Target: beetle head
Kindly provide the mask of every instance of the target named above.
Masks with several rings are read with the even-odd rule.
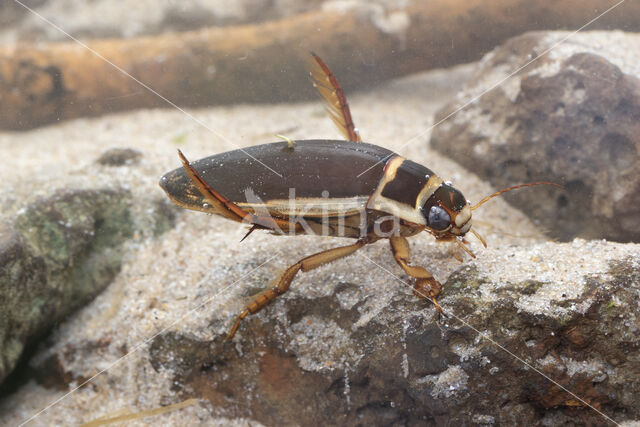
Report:
[[[439,238],[445,238],[448,236],[464,236],[470,229],[472,224],[471,217],[471,207],[460,191],[453,187],[448,183],[443,183],[426,202],[422,208],[422,212],[426,220],[426,224],[430,232]]]
[[[433,234],[439,241],[454,241],[471,256],[476,257],[465,245],[467,242],[462,238],[467,232],[471,232],[487,248],[486,241],[477,232],[472,229],[471,212],[489,200],[504,193],[515,189],[540,185],[550,185],[564,188],[562,185],[550,182],[533,182],[535,183],[521,184],[503,189],[486,197],[476,204],[472,206],[457,189],[453,188],[449,183],[443,183],[427,200],[421,209],[426,221],[426,230]]]

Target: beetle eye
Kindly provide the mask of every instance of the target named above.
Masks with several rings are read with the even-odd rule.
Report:
[[[428,226],[436,230],[444,230],[450,223],[450,217],[448,213],[442,208],[438,206],[432,206],[429,211],[428,216]]]

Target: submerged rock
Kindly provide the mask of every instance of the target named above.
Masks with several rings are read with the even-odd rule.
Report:
[[[139,162],[143,154],[138,150],[130,148],[111,148],[103,153],[96,161],[96,163],[106,166],[125,166],[135,164]]]
[[[635,258],[610,259],[607,270],[594,274],[585,269],[578,272],[572,290],[567,286],[574,276],[562,276],[552,260],[549,266],[557,272],[557,281],[511,282],[516,276],[505,279],[500,271],[464,266],[448,278],[443,300],[450,317],[439,324],[430,306],[399,293],[381,313],[363,325],[358,320],[367,316],[368,299],[347,307],[341,303],[341,294],[357,291],[356,285],[341,284],[332,295],[317,299],[297,297],[280,302],[277,317],[267,308],[266,315],[250,317],[233,343],[223,342],[222,335],[212,340],[200,340],[188,334],[172,332],[155,337],[149,351],[150,364],[157,370],[174,374],[173,389],[185,397],[195,396],[207,399],[227,417],[247,417],[268,425],[288,424],[377,425],[381,423],[411,425],[423,423],[453,425],[488,423],[533,425],[551,423],[603,424],[606,420],[594,408],[619,421],[640,417],[637,399],[640,387],[633,379],[640,368],[638,357],[640,326],[636,303],[640,286],[640,267]],[[577,240],[572,246],[581,254],[590,252],[592,245]]]
[[[431,146],[462,164],[500,188],[524,182],[551,181],[564,184],[566,192],[550,187],[507,193],[506,198],[541,224],[556,238],[569,240],[576,236],[640,242],[640,71],[639,35],[616,32],[598,32],[573,34],[558,32],[534,32],[513,38],[485,56],[464,89],[436,115],[436,122],[454,114],[434,129],[431,138]]]
[[[17,364],[25,350],[36,345],[43,336],[75,310],[87,304],[109,284],[120,270],[125,252],[124,243],[132,238],[139,229],[141,220],[133,217],[141,213],[131,209],[133,195],[127,189],[61,190],[50,197],[36,202],[21,210],[12,224],[5,224],[0,231],[0,384]],[[149,235],[157,236],[173,226],[175,212],[163,199],[157,199],[149,209],[145,209],[146,221],[150,223]]]
[[[617,422],[640,418],[637,397],[640,393],[637,377],[640,324],[637,306],[640,283],[639,246],[577,240],[570,244],[544,243],[506,253],[490,254],[491,259],[522,259],[516,272],[499,262],[475,262],[457,269],[446,281],[441,302],[448,317],[439,320],[430,303],[413,298],[410,289],[399,285],[398,292],[381,298],[375,293],[363,293],[361,286],[342,281],[329,295],[288,294],[256,316],[247,317],[234,341],[224,341],[224,333],[207,334],[187,328],[159,332],[141,350],[144,354],[129,368],[135,372],[134,391],[156,378],[167,382],[162,406],[195,397],[206,403],[213,418],[254,420],[265,425],[387,425],[558,424],[603,425],[609,417]],[[41,356],[33,368],[41,385],[65,389],[90,377],[97,367],[113,363],[102,359],[116,342],[100,340],[72,340]],[[213,312],[208,317],[209,329],[224,332],[231,319],[226,313]],[[85,398],[101,395],[112,380],[104,379],[83,392]],[[571,252],[575,262],[565,266],[563,258]],[[135,349],[120,348],[116,353],[122,356]],[[603,255],[602,259],[590,260],[594,251]],[[380,271],[381,280],[394,279]],[[537,280],[528,279],[534,269]]]
[[[0,383],[16,364],[25,347],[32,344],[75,309],[85,304],[104,288],[118,272],[123,256],[122,243],[134,233],[129,211],[132,196],[126,191],[102,190],[61,192],[48,199],[37,202],[28,207],[18,216],[12,229],[7,228],[0,235]]]

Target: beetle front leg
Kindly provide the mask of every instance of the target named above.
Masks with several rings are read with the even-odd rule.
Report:
[[[390,241],[391,247],[395,260],[408,275],[414,278],[414,295],[420,298],[429,299],[433,302],[436,310],[439,314],[444,314],[436,299],[441,293],[442,286],[424,267],[409,265],[410,261],[410,248],[409,243],[405,237],[399,236],[391,236]]]
[[[270,303],[277,297],[287,291],[293,279],[300,270],[304,272],[314,269],[328,263],[352,254],[367,243],[365,240],[359,240],[356,244],[326,250],[304,258],[288,268],[282,275],[276,286],[265,290],[253,296],[251,301],[237,317],[235,322],[228,334],[226,340],[232,339],[243,319],[250,315],[258,312]]]

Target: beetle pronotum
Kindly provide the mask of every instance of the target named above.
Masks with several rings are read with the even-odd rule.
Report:
[[[353,122],[346,99],[333,73],[317,55],[312,54],[314,61],[310,75],[314,85],[325,99],[328,113],[346,140],[313,140],[276,142],[218,154],[190,163],[178,149],[183,166],[166,174],[161,178],[160,185],[174,203],[185,208],[220,215],[232,220],[253,225],[246,235],[259,228],[282,234],[315,234],[353,238],[356,243],[323,251],[302,259],[285,270],[277,284],[253,296],[251,301],[237,317],[227,336],[233,338],[242,320],[250,314],[255,314],[287,290],[298,271],[308,271],[349,255],[366,245],[385,238],[389,240],[395,260],[406,273],[414,279],[415,296],[431,299],[438,312],[443,313],[436,301],[441,292],[441,285],[425,268],[410,264],[409,244],[406,238],[423,231],[430,233],[439,241],[452,241],[474,258],[464,239],[466,233],[471,232],[486,246],[484,239],[472,229],[471,211],[491,198],[514,188],[551,183],[532,183],[507,188],[491,195],[472,207],[460,192],[429,169],[382,147],[362,142]],[[263,165],[271,164],[281,172],[281,178]]]

